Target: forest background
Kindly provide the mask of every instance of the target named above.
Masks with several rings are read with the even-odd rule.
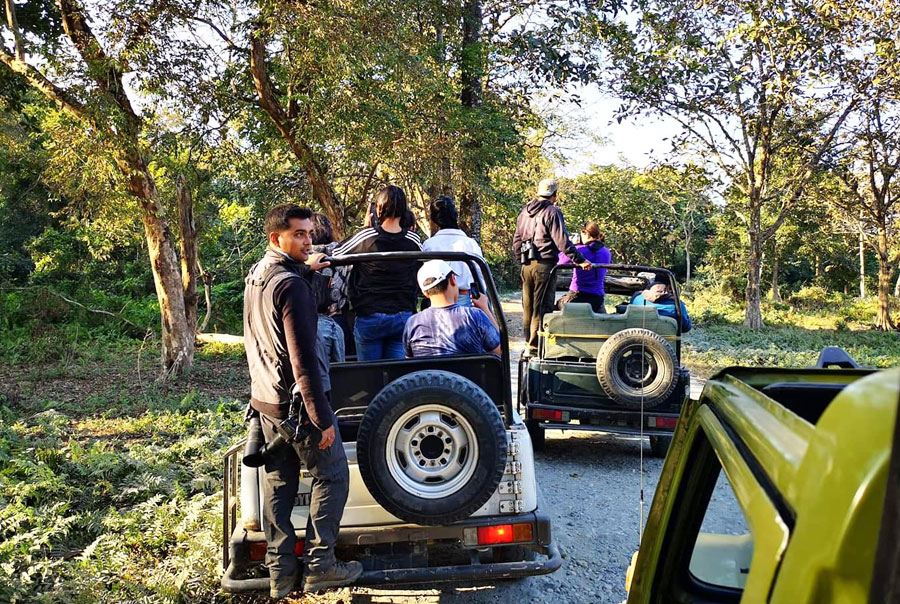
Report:
[[[893,312],[900,291],[897,169],[900,159],[900,7],[890,0],[317,0],[5,0],[0,36],[0,537],[0,599],[118,601],[125,597],[203,601],[214,593],[218,454],[241,433],[239,408],[247,387],[239,349],[197,343],[197,332],[241,333],[243,276],[265,247],[261,221],[272,204],[292,201],[326,213],[340,238],[356,232],[371,195],[387,182],[402,186],[410,197],[421,234],[429,235],[426,206],[438,194],[457,199],[464,228],[480,242],[501,286],[516,291],[519,271],[510,247],[516,215],[541,178],[563,173],[560,205],[573,232],[587,219],[599,221],[616,261],[670,266],[680,278],[696,328],[686,345],[688,363],[700,376],[728,363],[807,364],[824,345],[842,345],[864,364],[886,367],[900,362]],[[575,140],[602,144],[603,132],[591,132],[569,111],[587,86],[615,100],[618,120],[665,119],[679,128],[649,166],[602,165],[574,174],[565,168]]]

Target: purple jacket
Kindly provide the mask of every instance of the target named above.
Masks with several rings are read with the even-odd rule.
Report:
[[[601,269],[583,270],[576,267],[569,287],[570,291],[582,292],[605,296],[604,280],[607,269]],[[610,249],[600,244],[592,245],[577,245],[577,249],[586,259],[595,264],[611,264],[611,254]],[[558,263],[564,265],[572,262],[565,253],[560,253]]]

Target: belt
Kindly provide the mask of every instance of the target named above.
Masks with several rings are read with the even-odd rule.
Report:
[[[468,289],[459,289],[459,294],[462,295],[469,294],[470,290]]]

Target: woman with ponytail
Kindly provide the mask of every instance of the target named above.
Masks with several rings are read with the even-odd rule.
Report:
[[[595,313],[605,313],[604,300],[605,293],[604,286],[604,281],[607,270],[602,268],[597,268],[585,270],[575,266],[568,293],[560,299],[558,305],[560,309],[566,304],[572,302],[589,303]],[[591,264],[611,264],[611,252],[605,245],[605,237],[601,232],[598,224],[593,221],[587,221],[581,231],[583,244],[576,246],[578,250]],[[558,264],[567,264],[572,262],[564,253],[560,253]]]

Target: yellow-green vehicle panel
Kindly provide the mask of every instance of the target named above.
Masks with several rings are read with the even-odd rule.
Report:
[[[672,602],[766,602],[790,604],[869,601],[900,394],[900,368],[878,372],[855,369],[814,369],[802,370],[728,368],[709,380],[699,400],[685,406],[657,487],[639,552],[630,570],[629,603]],[[720,474],[727,479],[746,524],[745,535],[727,528],[714,535],[701,531]]]

